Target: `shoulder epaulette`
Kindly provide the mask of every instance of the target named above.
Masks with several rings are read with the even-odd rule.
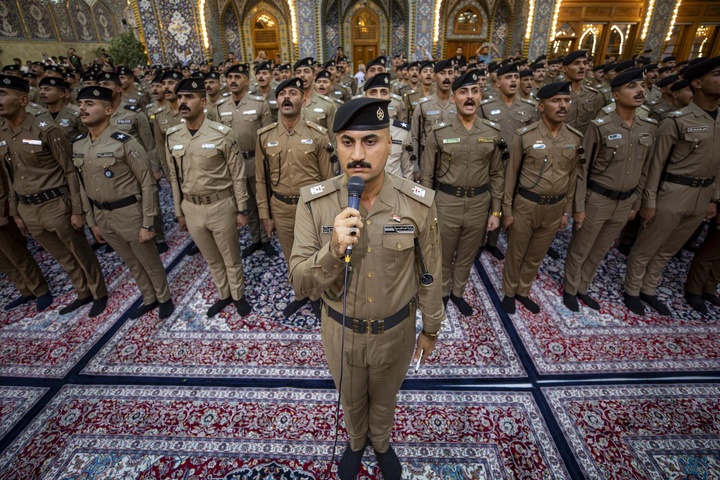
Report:
[[[300,194],[305,203],[313,201],[328,195],[338,190],[335,184],[334,178],[332,178],[313,185],[302,187]]]
[[[687,114],[688,112],[689,111],[683,109],[681,110],[674,111],[668,114],[668,116],[674,117],[676,118]]]
[[[571,126],[566,124],[567,128],[572,132],[577,133],[575,134],[579,135],[582,139],[584,135],[578,130]]]
[[[646,103],[646,106],[652,106],[656,105],[660,103],[660,100],[651,100]]]
[[[418,104],[426,103],[426,102],[430,100],[430,97],[422,97],[418,100]]]
[[[333,102],[333,98],[330,97],[325,95],[317,94],[318,97],[327,101],[328,102],[332,103]]]
[[[271,130],[277,126],[279,124],[276,122],[263,127],[257,131],[257,135],[260,135]]]
[[[516,134],[521,135],[522,135],[528,132],[537,128],[539,124],[539,121],[535,123],[530,125],[516,130]]]
[[[323,135],[327,134],[328,129],[320,125],[309,120],[305,120],[306,125],[318,131]]]
[[[533,106],[534,108],[535,104],[531,99],[520,98],[520,101],[528,104]]]
[[[155,102],[150,102],[152,103],[147,104],[145,108],[147,110],[149,110],[155,107]]]
[[[642,105],[638,107],[638,108],[645,112],[649,114],[650,112],[650,110],[647,106],[643,105]]]
[[[221,94],[223,98],[224,96],[225,98],[230,96],[231,94],[230,92],[226,92]]]
[[[586,88],[590,91],[591,91],[595,93],[601,93],[600,91],[593,87],[589,86],[586,85]]]
[[[130,111],[136,112],[140,111],[140,107],[136,105],[127,105],[127,104],[123,107],[127,110],[131,110]]]
[[[123,143],[127,141],[131,138],[131,136],[125,133],[119,132],[115,132],[110,135],[111,139],[112,138],[119,141],[123,142]]]
[[[598,126],[604,125],[605,123],[605,119],[602,117],[601,117],[591,120],[591,122]]]
[[[40,128],[45,130],[49,128],[53,125],[53,121],[47,121],[43,118],[45,117],[39,117],[41,118],[37,118],[42,121],[40,121],[35,124]]]
[[[229,99],[229,97],[225,97],[218,99],[218,100],[215,104],[215,106],[218,106],[226,103]]]
[[[658,121],[654,119],[649,117],[637,115],[639,116],[637,117],[644,121],[657,125],[660,123]]]
[[[410,130],[410,127],[408,123],[399,121],[399,120],[394,119],[393,118],[392,123],[395,127],[401,128],[405,130]]]
[[[248,98],[253,100],[260,101],[265,101],[265,99],[263,96],[253,95],[248,95]]]
[[[496,123],[491,121],[484,118],[481,118],[481,121],[485,124],[499,131],[501,130],[499,125]]]
[[[351,97],[351,99],[363,98],[365,96],[362,94],[358,94],[356,95]]]
[[[87,137],[88,133],[86,132],[81,134],[74,136],[71,141],[74,143],[75,142]]]
[[[433,125],[433,131],[436,131],[446,127],[450,125],[449,123],[441,122]]]
[[[210,122],[209,124],[210,128],[212,128],[217,131],[225,135],[229,134],[231,132],[231,128],[220,123],[216,122]]]
[[[484,105],[488,103],[492,102],[496,99],[492,98],[487,98],[489,99],[482,100],[480,104],[480,105]]]
[[[344,102],[340,99],[333,97],[331,97],[334,102],[340,105],[342,105],[346,102]]]
[[[166,137],[180,130],[184,124],[180,124],[169,128],[165,133]]]
[[[610,104],[602,108],[602,111],[606,113],[607,114],[609,114],[615,110],[615,106],[614,104]]]
[[[431,189],[423,187],[412,181],[399,177],[393,177],[394,187],[405,195],[426,206],[431,207],[434,201],[435,191]]]
[[[406,97],[416,93],[416,91],[411,89],[411,90],[403,94],[403,97]]]
[[[392,93],[391,96],[393,98],[397,100],[402,101],[402,97],[400,95]]]

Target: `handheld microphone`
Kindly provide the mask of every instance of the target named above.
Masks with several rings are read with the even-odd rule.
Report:
[[[348,207],[359,210],[361,196],[364,191],[365,183],[361,177],[357,176],[352,176],[347,183],[348,197]],[[346,259],[349,259],[352,253],[352,245],[348,245],[345,252]]]

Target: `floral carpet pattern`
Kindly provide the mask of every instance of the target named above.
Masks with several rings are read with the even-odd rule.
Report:
[[[0,387],[0,437],[4,436],[40,398],[46,393],[47,389],[35,387]]]

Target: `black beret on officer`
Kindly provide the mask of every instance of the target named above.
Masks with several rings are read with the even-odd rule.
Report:
[[[567,54],[563,58],[562,63],[565,67],[577,59],[585,58],[585,59],[589,58],[587,56],[588,50],[577,50]]]
[[[258,65],[253,68],[256,73],[263,70],[270,71],[271,71],[271,66],[269,62],[265,61],[263,61],[258,64]]]
[[[231,66],[226,70],[225,74],[226,76],[232,73],[245,74],[243,75],[249,76],[249,65],[247,64],[236,64]]]
[[[386,59],[384,56],[380,56],[370,61],[366,64],[366,71],[370,68],[374,66],[379,66],[386,67]]]
[[[521,78],[532,77],[533,75],[533,70],[531,69],[525,69],[519,72],[520,79]]]
[[[114,83],[119,86],[121,85],[120,79],[118,74],[113,72],[102,72],[97,76],[97,80],[98,82],[105,81],[109,81]]]
[[[335,60],[330,60],[326,62],[325,63],[322,67],[326,69],[336,67],[336,63]]]
[[[24,77],[22,78],[37,78],[37,74],[36,74],[33,72],[24,72],[22,76]],[[94,80],[94,76],[88,74],[93,77],[92,79]]]
[[[220,75],[218,72],[212,71],[214,72],[209,72],[204,76],[204,80],[213,79],[220,80]]]
[[[667,62],[676,60],[676,57],[674,56],[667,56],[662,58],[662,63],[666,63]]]
[[[536,94],[537,98],[541,100],[550,98],[556,95],[562,94],[563,95],[570,95],[570,90],[571,82],[554,82],[540,88]]]
[[[534,63],[537,63],[543,61],[547,59],[547,55],[546,54],[542,54],[535,59]]]
[[[683,89],[690,86],[690,82],[686,80],[678,80],[670,86],[669,90],[672,92],[675,92]]]
[[[299,60],[294,64],[292,69],[293,71],[299,69],[297,68],[306,67],[312,68],[313,67],[315,62],[313,57],[306,57],[304,58]]]
[[[548,61],[547,62],[548,65],[554,65],[562,63],[562,59],[558,58],[556,58]]]
[[[78,93],[77,100],[93,100],[104,101],[109,103],[113,103],[113,94],[112,90],[104,87],[96,86],[89,86],[81,89]]]
[[[162,81],[170,79],[171,80],[176,80],[178,81],[182,79],[182,74],[176,71],[172,70],[168,70],[163,73],[162,77]]]
[[[46,86],[59,88],[64,89],[68,89],[68,84],[62,79],[54,77],[45,77],[38,82],[38,87]]]
[[[411,62],[408,66],[408,68],[413,68],[415,67],[419,69],[421,68],[422,62],[418,61],[414,61],[416,62]]]
[[[471,86],[473,85],[478,86],[478,81],[481,76],[478,70],[470,70],[457,77],[453,82],[451,87],[453,92],[462,87],[467,86]]]
[[[303,84],[303,80],[297,77],[296,77],[285,80],[278,85],[275,90],[275,96],[277,97],[282,90],[289,87],[297,89],[304,93]]]
[[[499,67],[496,74],[498,78],[499,77],[508,74],[519,73],[518,65],[515,63],[508,63]]]
[[[614,69],[618,74],[628,69],[633,68],[635,67],[636,61],[634,60],[625,60],[627,61],[620,62],[615,64]]]
[[[660,88],[663,88],[671,85],[678,81],[681,78],[677,75],[670,75],[658,81],[656,85]]]
[[[333,133],[345,130],[371,131],[389,128],[390,120],[387,107],[391,101],[388,100],[364,97],[353,99],[340,106],[337,110],[333,125]]]
[[[610,84],[611,88],[617,88],[634,81],[640,82],[644,81],[644,68],[634,68],[625,71],[618,75],[612,80]]]
[[[683,75],[684,79],[690,82],[693,80],[698,79],[711,72],[719,68],[720,68],[720,56],[706,59],[693,65],[686,70]]]
[[[420,68],[421,71],[426,68],[430,68],[434,70],[435,66],[435,62],[431,60],[427,60],[427,61],[422,62],[419,68]]]
[[[316,80],[324,78],[330,80],[332,80],[332,74],[327,70],[321,70],[316,74],[315,79]]]
[[[43,68],[44,71],[51,71],[62,74],[63,73],[63,69],[61,67],[54,65],[45,65]]]
[[[116,69],[116,73],[119,75],[134,76],[134,74],[131,69],[126,66],[118,66]]]
[[[283,71],[287,71],[291,70],[290,64],[282,64],[279,69],[280,69],[281,73]]]
[[[487,67],[487,71],[490,73],[495,72],[499,67],[498,63],[496,62],[490,62]]]
[[[8,64],[10,65],[5,65],[2,69],[3,72],[10,71],[21,71],[21,69],[18,65],[12,64]]]
[[[366,92],[370,89],[375,88],[389,88],[390,84],[390,73],[380,73],[370,78],[372,79],[367,80],[363,86],[364,91]]]
[[[19,77],[13,76],[4,75],[0,75],[0,88],[4,88],[9,89],[18,90],[25,93],[29,93],[29,83],[25,80]]]
[[[455,63],[456,59],[452,59],[444,60],[440,60],[435,63],[434,68],[434,72],[437,73],[449,68],[454,68]]]
[[[190,78],[186,78],[178,82],[175,86],[175,93],[182,92],[205,92],[204,78],[198,77],[192,77]]]

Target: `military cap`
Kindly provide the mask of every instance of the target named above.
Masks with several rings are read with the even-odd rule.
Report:
[[[155,64],[150,67],[154,70],[159,70],[163,68],[164,67],[160,64]]]
[[[225,72],[226,76],[232,73],[245,74],[243,75],[249,76],[249,65],[240,63],[241,64],[235,64],[229,67]]]
[[[711,72],[717,69],[720,69],[720,56],[719,56],[708,59],[706,59],[696,64],[691,66],[684,72],[683,76],[689,83],[693,80],[698,79]]]
[[[332,80],[332,74],[327,70],[319,70],[315,77],[315,81],[316,80],[323,78],[330,80]]]
[[[218,72],[214,71],[210,72],[208,72],[208,73],[204,75],[204,80],[213,79],[220,80],[220,75]]]
[[[175,69],[181,69],[183,67],[182,62],[181,62],[177,61],[179,62],[175,62],[172,67]]]
[[[131,69],[126,66],[118,66],[116,69],[116,73],[119,75],[134,76],[134,74]]]
[[[346,56],[338,56],[336,61],[339,63],[340,62],[347,62],[348,60]]]
[[[692,66],[703,61],[707,59],[704,57],[697,57],[687,62],[689,66]]]
[[[644,68],[632,68],[634,69],[629,69],[619,74],[612,80],[610,85],[612,88],[621,87],[621,86],[631,82],[636,81],[642,82],[644,79]]]
[[[678,67],[689,64],[689,61],[685,60],[686,61],[677,62],[676,67]]]
[[[632,60],[628,60],[620,62],[616,64],[614,69],[618,74],[628,69],[633,68],[634,68],[636,63],[635,60],[630,59]]]
[[[382,66],[384,69],[386,66],[386,57],[382,56],[376,58],[369,61],[366,65],[366,71],[370,69],[371,67],[376,66]]]
[[[603,70],[605,66],[605,64],[601,64],[599,65],[594,65],[592,69],[593,72],[600,71],[598,70]]]
[[[678,80],[670,86],[669,90],[672,92],[675,92],[685,88],[689,87],[690,85],[689,81],[685,80]]]
[[[562,63],[562,61],[560,58],[556,58],[548,61],[547,62],[548,65],[553,65]]]
[[[326,62],[325,63],[323,66],[324,69],[336,67],[336,63],[335,60],[330,60]]]
[[[39,61],[35,61],[31,63],[33,64],[31,65],[35,66],[39,66],[44,67],[45,65],[45,63]]]
[[[499,77],[503,75],[510,74],[519,73],[518,65],[515,63],[508,63],[498,68],[496,76]]]
[[[364,91],[374,88],[389,88],[390,84],[390,73],[380,73],[367,80],[363,86]]]
[[[174,80],[179,81],[182,79],[182,75],[178,72],[174,70],[166,70],[162,75],[162,81],[167,80]]]
[[[271,71],[271,66],[269,62],[265,61],[263,61],[254,67],[254,70],[256,73],[263,70]]]
[[[55,65],[45,65],[43,68],[44,71],[51,71],[62,74],[63,72],[63,68],[59,66]]]
[[[487,67],[487,71],[490,73],[495,72],[499,67],[500,66],[496,63],[498,62],[490,62]]]
[[[22,78],[37,78],[37,74],[36,74],[33,72],[24,72],[22,76],[24,77]]]
[[[434,65],[434,72],[437,73],[449,68],[454,68],[452,67],[456,64],[452,63],[457,60],[455,59],[451,59],[447,60],[441,60],[437,61]],[[424,65],[423,68],[425,68]]]
[[[562,63],[565,67],[577,59],[581,59],[583,58],[587,59],[587,55],[588,51],[586,50],[576,50],[569,53],[563,57]]]
[[[507,64],[509,64],[513,62],[513,59],[511,58],[508,58],[501,60],[498,65],[498,67],[501,67]]]
[[[281,91],[287,88],[295,88],[299,90],[304,92],[303,85],[303,80],[298,77],[296,77],[285,80],[278,85],[275,90],[275,96],[277,97]]]
[[[315,62],[314,61],[313,57],[305,57],[305,58],[298,60],[293,66],[292,70],[294,71],[302,67],[308,67],[312,68],[313,67]]]
[[[16,76],[0,75],[0,88],[4,88],[9,89],[18,90],[25,93],[29,93],[29,85],[27,81],[21,78]]]
[[[103,101],[111,103],[113,102],[113,94],[112,90],[104,87],[96,86],[89,86],[81,89],[78,93],[77,100],[96,100]]]
[[[408,68],[408,63],[406,62],[401,64],[397,67],[397,71],[407,70]]]
[[[280,71],[290,71],[291,69],[290,64],[284,64],[280,65]]]
[[[690,67],[689,65],[685,65],[678,70],[678,74],[679,76],[684,78],[685,73]]]
[[[81,81],[96,81],[97,79],[96,75],[92,73],[86,73],[86,74],[82,76]]]
[[[174,90],[176,94],[179,92],[205,92],[204,79],[199,77],[181,79],[176,85]]]
[[[542,54],[536,58],[534,63],[537,63],[547,59],[547,55],[546,54]]]
[[[416,68],[420,69],[422,62],[416,61],[415,62],[411,62],[408,66],[408,68]]]
[[[674,56],[667,56],[662,58],[662,63],[666,63],[667,62],[676,60],[676,57]]]
[[[118,74],[113,72],[102,72],[97,76],[97,80],[98,82],[105,81],[110,81],[114,83],[120,87],[121,83]]]
[[[604,65],[603,70],[604,73],[607,73],[615,70],[617,63],[608,63]]]
[[[518,67],[528,65],[528,60],[526,59],[522,59],[516,62],[515,62]]]
[[[38,82],[38,87],[48,86],[49,87],[55,87],[63,89],[68,89],[69,87],[67,83],[62,79],[54,77],[45,77]]]
[[[644,67],[645,72],[649,72],[655,70],[659,70],[658,65],[659,64],[653,63],[649,63],[651,64],[646,64]]]
[[[530,69],[533,70],[542,69],[540,68],[545,69],[545,63],[535,62],[530,65]]]
[[[487,71],[484,69],[477,69],[475,70],[478,76],[478,78],[485,77],[487,76]]]
[[[21,71],[21,69],[18,65],[12,64],[8,65],[5,65],[2,69],[3,72],[10,71]]]
[[[536,95],[539,100],[547,99],[559,94],[566,95],[570,95],[570,88],[571,82],[555,82],[548,84],[539,89]]]
[[[520,79],[521,78],[532,77],[533,75],[533,70],[531,69],[525,69],[519,72]]]
[[[452,86],[452,90],[453,92],[460,88],[464,86],[473,85],[478,85],[478,81],[481,76],[478,70],[471,70],[459,76],[453,81]]]
[[[162,82],[162,72],[160,72],[155,75],[151,81],[151,84],[161,84]]]
[[[661,74],[665,73],[666,72],[670,71],[674,68],[669,66],[667,67],[662,67],[658,69],[658,73]]]
[[[677,75],[670,75],[658,81],[656,85],[660,88],[663,88],[671,85],[679,80],[681,78]]]
[[[384,129],[389,127],[390,119],[387,108],[390,102],[390,100],[362,97],[353,99],[342,105],[337,109],[333,125],[333,132],[336,133],[343,130],[350,130],[371,131]]]

